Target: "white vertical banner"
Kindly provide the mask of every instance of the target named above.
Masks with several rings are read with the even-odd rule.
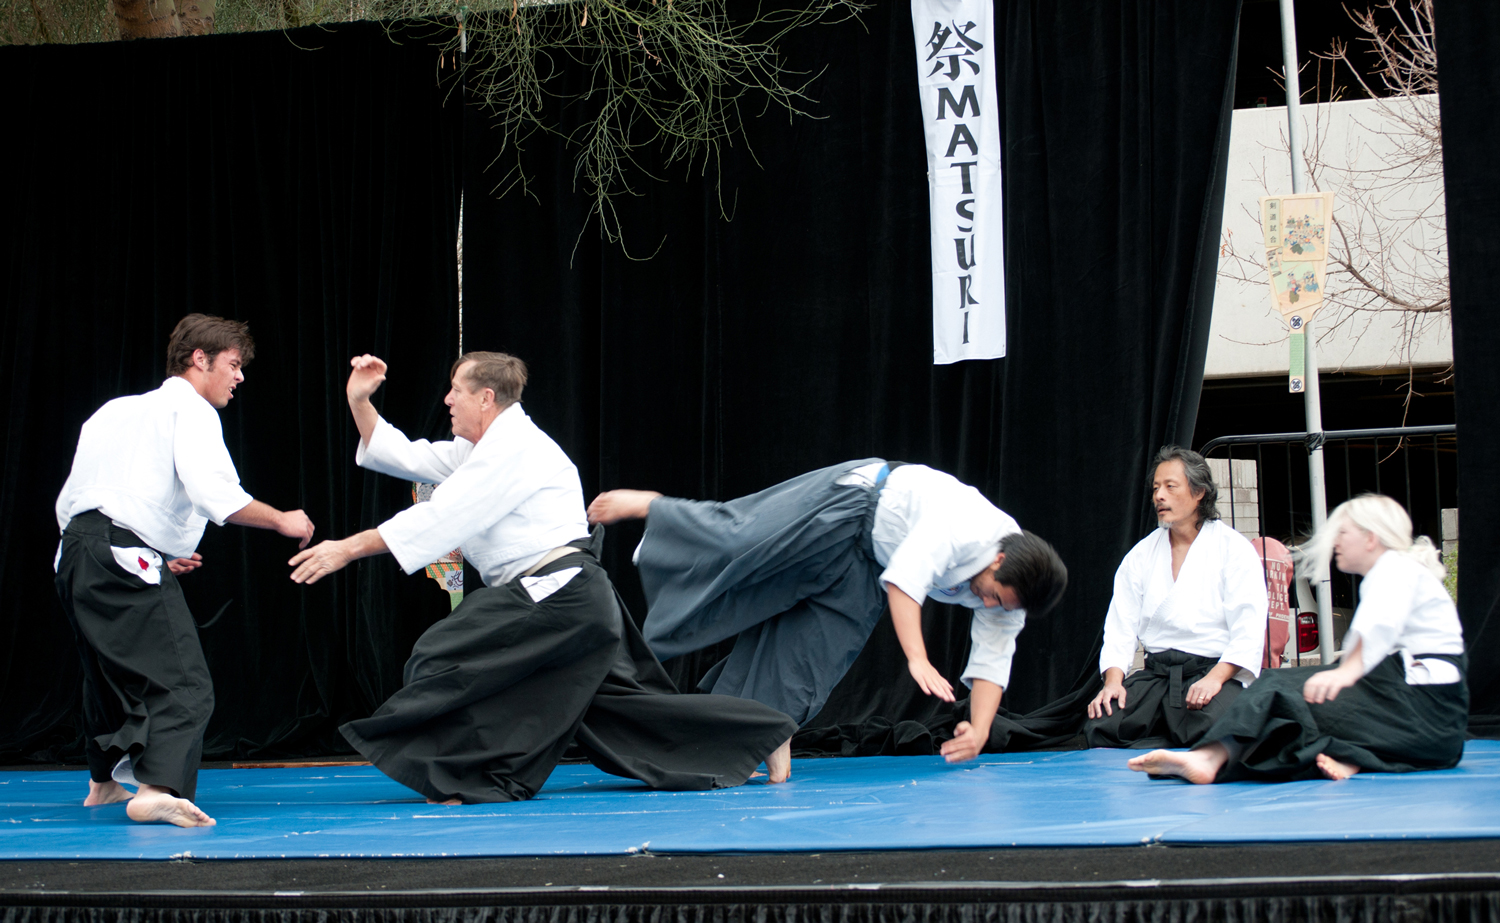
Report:
[[[991,0],[912,0],[917,68],[927,150],[933,290],[934,364],[1003,357],[1006,353],[1004,297],[1003,228],[999,110],[996,88]]]

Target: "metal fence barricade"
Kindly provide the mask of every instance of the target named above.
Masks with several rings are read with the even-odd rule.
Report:
[[[1415,535],[1429,535],[1443,550],[1444,564],[1455,567],[1457,546],[1457,426],[1441,425],[1327,431],[1317,435],[1303,432],[1222,436],[1208,441],[1200,451],[1210,461],[1220,492],[1219,510],[1223,519],[1249,539],[1274,539],[1295,550],[1313,531],[1307,463],[1310,450],[1321,443],[1324,459],[1328,508],[1365,492],[1385,493],[1403,504],[1412,518]],[[1306,581],[1299,578],[1289,600],[1296,644],[1288,643],[1285,662],[1292,666],[1308,662],[1304,654],[1317,649],[1316,605]],[[1359,577],[1332,570],[1336,644],[1356,604]],[[1255,543],[1265,556],[1266,542]]]

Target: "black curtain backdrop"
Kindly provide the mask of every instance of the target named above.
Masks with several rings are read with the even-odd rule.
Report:
[[[710,174],[641,160],[662,182],[637,178],[637,195],[618,204],[630,252],[602,242],[573,183],[572,150],[554,137],[535,137],[518,155],[531,171],[533,197],[490,198],[499,135],[477,111],[459,115],[430,47],[392,42],[378,26],[69,48],[12,48],[0,53],[0,71],[13,89],[12,210],[5,225],[0,388],[9,410],[0,493],[0,588],[3,592],[0,757],[49,759],[77,755],[76,666],[50,581],[55,501],[82,421],[104,400],[157,385],[167,331],[183,312],[202,309],[250,320],[261,351],[237,400],[223,413],[227,440],[250,492],[280,507],[306,507],[325,538],[372,526],[409,502],[404,485],[353,468],[354,432],[341,394],[349,355],[373,350],[393,363],[382,411],[413,435],[441,436],[447,419],[439,402],[457,338],[452,260],[459,185],[468,187],[465,348],[510,349],[533,365],[526,408],[578,461],[587,490],[636,485],[692,497],[731,498],[820,465],[869,454],[935,465],[975,485],[1059,548],[1074,573],[1063,607],[1023,635],[1007,706],[1029,712],[1090,678],[1112,574],[1121,554],[1150,527],[1143,483],[1151,451],[1191,436],[1206,341],[1229,124],[1237,6],[1147,0],[1101,5],[1004,0],[996,4],[1007,206],[1009,360],[932,367],[926,186],[909,7],[881,3],[856,23],[805,30],[785,43],[788,64],[815,73],[810,119],[750,112],[749,134]],[[260,757],[345,751],[335,725],[371,710],[394,689],[412,640],[447,608],[438,588],[377,558],[309,590],[285,580],[292,543],[270,533],[211,527],[201,549],[209,564],[183,582],[202,629],[219,699],[206,755]],[[934,719],[941,711],[911,683],[887,620],[817,722],[824,725]],[[930,605],[924,620],[933,661],[956,676],[968,654],[967,613]],[[646,614],[630,558],[639,525],[611,530],[605,559],[640,619]],[[669,665],[686,687],[719,655],[710,650]],[[560,82],[581,87],[582,71],[564,67]]]
[[[383,410],[410,433],[441,436],[448,420],[441,402],[457,340],[455,249],[460,183],[460,106],[438,84],[437,51],[419,44],[397,44],[377,25],[85,46],[0,48],[0,83],[6,87],[6,214],[0,230],[0,402],[7,410],[0,491],[0,762],[79,757],[77,658],[51,582],[57,536],[53,504],[68,471],[80,425],[103,401],[160,385],[168,334],[181,315],[198,310],[249,320],[258,351],[234,402],[221,414],[227,445],[251,494],[282,509],[306,508],[323,539],[370,527],[410,503],[409,486],[354,468],[355,431],[342,394],[350,355],[375,351],[393,364]],[[388,558],[373,559],[308,589],[287,579],[295,543],[270,532],[210,525],[200,549],[206,565],[182,582],[206,648],[218,698],[204,753],[210,759],[348,751],[335,725],[369,712],[400,685],[400,669],[416,635],[448,610],[447,596],[427,578],[403,576]]]
[[[1494,53],[1500,45],[1500,6],[1474,0],[1445,0],[1435,5],[1438,49],[1456,378],[1455,411],[1460,437],[1459,467],[1460,547],[1458,603],[1470,656],[1471,730],[1500,733],[1500,531],[1494,524],[1500,516],[1500,428],[1497,424],[1496,397],[1500,392],[1500,313],[1496,309],[1496,293],[1500,291],[1500,238],[1494,223],[1500,211],[1500,182],[1494,170],[1495,151],[1500,148],[1500,125],[1494,114],[1500,95],[1500,67]]]
[[[1155,0],[1098,3],[996,0],[1007,238],[1009,359],[933,367],[927,189],[910,11],[905,3],[878,3],[857,23],[801,30],[782,47],[791,68],[824,72],[811,87],[810,119],[773,112],[749,118],[748,143],[731,148],[708,174],[643,161],[667,182],[637,181],[637,195],[617,202],[628,250],[603,242],[573,181],[572,150],[555,138],[533,138],[517,156],[532,177],[532,197],[491,198],[498,134],[478,111],[467,113],[464,348],[510,350],[531,363],[526,409],[579,463],[586,491],[635,486],[693,498],[727,499],[842,459],[872,455],[933,465],[977,486],[1025,526],[1051,540],[1071,567],[1071,588],[1057,612],[1024,632],[1005,705],[1021,713],[1052,701],[1092,679],[1114,570],[1125,551],[1151,527],[1144,483],[1149,456],[1164,442],[1191,440],[1206,349],[1231,112],[1238,3]],[[941,721],[941,710],[912,683],[887,618],[814,725]],[[968,655],[967,611],[928,603],[923,625],[932,662],[956,678]],[[604,560],[639,620],[646,612],[630,556],[642,527],[631,523],[610,530]],[[689,689],[723,647],[668,663],[679,684]],[[919,727],[874,748],[928,747]],[[556,111],[565,124],[576,125],[586,101]],[[584,75],[564,68],[561,84],[579,91]]]

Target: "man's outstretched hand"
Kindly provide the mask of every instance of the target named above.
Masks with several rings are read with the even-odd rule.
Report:
[[[935,667],[925,660],[920,661],[908,660],[909,671],[924,693],[934,696],[946,702],[951,702],[955,700],[951,685]]]
[[[301,551],[287,563],[294,568],[290,579],[300,584],[311,584],[328,575],[339,571],[353,561],[376,554],[388,553],[389,549],[377,529],[370,529],[339,540],[326,540],[314,547]]]
[[[343,542],[335,540],[326,540],[311,548],[300,552],[288,562],[294,569],[291,575],[293,581],[300,584],[313,584],[323,577],[336,572],[348,565],[353,558]]]
[[[352,371],[346,387],[346,394],[351,403],[368,400],[385,380],[388,366],[383,360],[368,353],[351,359]]]

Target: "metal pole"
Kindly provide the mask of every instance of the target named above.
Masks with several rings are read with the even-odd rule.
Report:
[[[1305,410],[1306,430],[1309,435],[1309,475],[1313,525],[1315,530],[1322,528],[1326,520],[1327,506],[1320,396],[1319,371],[1315,349],[1315,337],[1309,321],[1304,327],[1306,373],[1305,378]],[[1280,0],[1292,187],[1293,194],[1301,193],[1304,187],[1305,165],[1303,158],[1303,126],[1300,114],[1300,88],[1293,0]],[[1323,664],[1331,664],[1334,653],[1333,611],[1329,568],[1325,566],[1316,576],[1315,587],[1318,609],[1320,659]]]

